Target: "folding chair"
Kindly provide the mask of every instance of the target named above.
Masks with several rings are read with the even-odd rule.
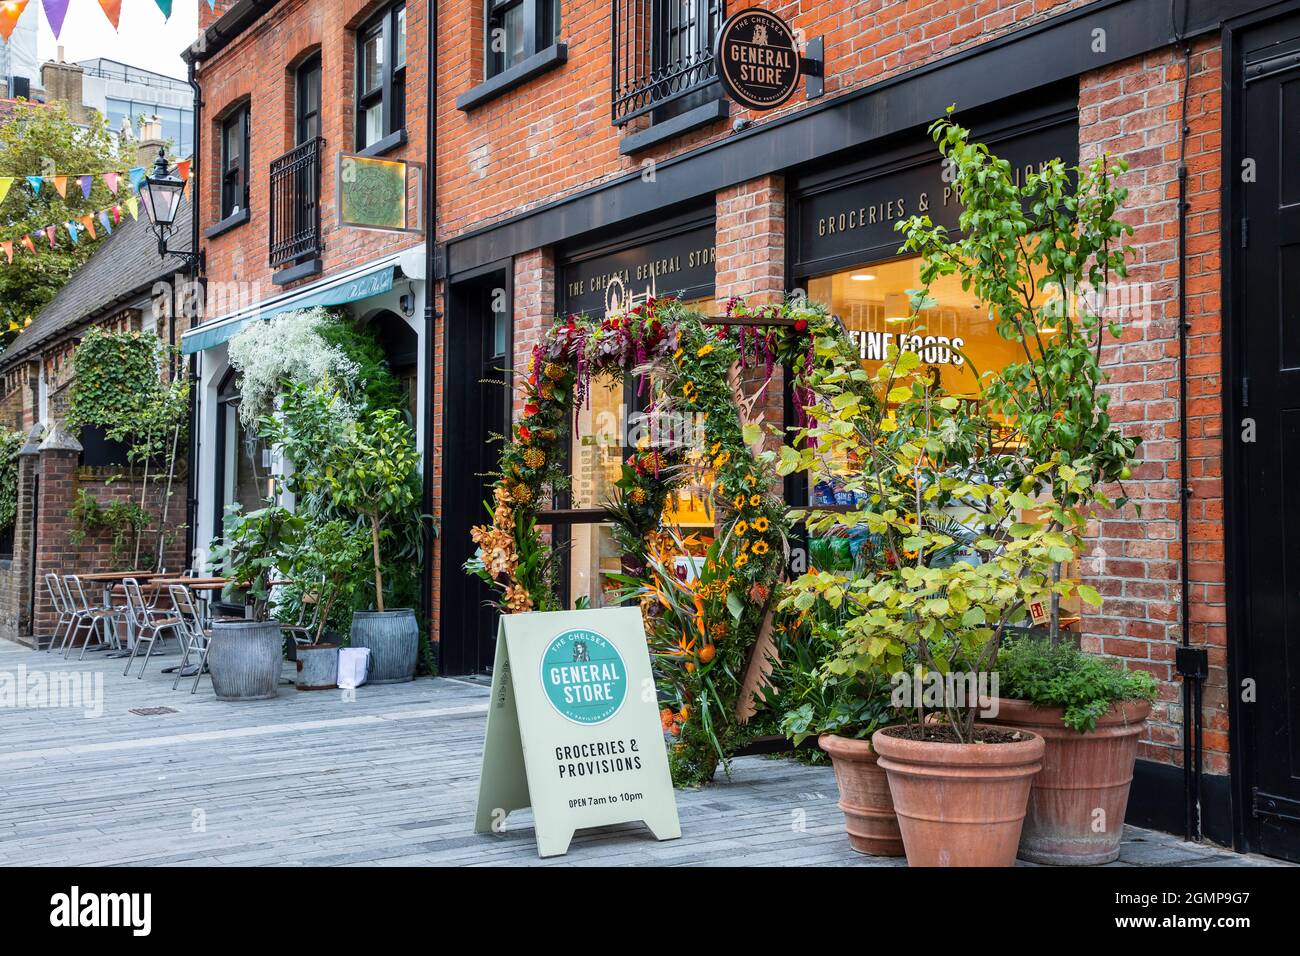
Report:
[[[169,585],[169,592],[175,614],[183,622],[179,632],[183,646],[183,653],[181,663],[177,670],[172,690],[177,689],[180,679],[185,676],[185,669],[189,662],[191,653],[198,656],[198,666],[191,692],[195,693],[200,678],[206,667],[209,634],[204,630],[202,616],[188,588],[183,585]]]
[[[135,628],[135,642],[123,676],[128,676],[141,647],[147,644],[147,650],[137,680],[143,677],[157,641],[163,637],[164,632],[170,632],[181,645],[185,642],[180,632],[185,623],[178,617],[164,614],[151,605],[146,605],[141,588],[137,580],[132,578],[124,580],[123,585],[127,601],[128,614]]]
[[[75,621],[75,617],[70,604],[64,593],[63,586],[57,573],[48,571],[44,576],[45,583],[51,603],[57,616],[56,622],[48,643],[45,648],[46,652],[54,652],[56,643],[60,645],[58,650],[62,651],[62,642],[67,640],[67,629],[71,628]]]
[[[84,660],[85,653],[90,647],[90,639],[93,634],[96,638],[95,649],[100,650],[111,646],[109,638],[111,633],[109,625],[116,612],[111,608],[101,608],[92,606],[87,597],[80,577],[74,574],[64,575],[65,598],[70,604],[75,621],[64,657],[69,657],[76,644],[77,637],[84,631],[84,639],[78,660]]]
[[[297,622],[293,624],[282,624],[281,631],[292,636],[296,646],[310,646],[314,644],[321,611],[319,592],[312,592],[308,591],[303,593],[301,600],[301,606]]]

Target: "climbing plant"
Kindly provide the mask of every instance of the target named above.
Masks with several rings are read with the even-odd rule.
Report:
[[[817,335],[836,335],[836,325],[822,310],[800,299],[752,310],[733,300],[724,319],[711,319],[675,299],[653,300],[597,321],[578,315],[557,320],[532,352],[523,389],[523,413],[504,442],[488,523],[471,531],[479,553],[466,567],[496,588],[503,613],[560,609],[556,588],[557,555],[538,530],[539,514],[553,495],[568,488],[567,450],[573,411],[587,401],[593,377],[622,381],[631,374],[648,408],[607,506],[623,556],[623,573],[607,575],[622,587],[620,598],[639,600],[656,665],[665,730],[675,737],[669,760],[678,785],[705,783],[746,732],[737,712],[746,662],[768,614],[773,590],[784,574],[790,519],[775,474],[776,455],[763,449],[765,432],[739,385],[741,372],[764,373],[769,384],[780,365],[792,368],[796,393],[803,393]],[[663,524],[664,504],[681,483],[706,476],[714,522],[712,543],[677,538]],[[669,556],[693,548],[700,552],[699,573],[683,582]]]
[[[14,524],[17,513],[19,461],[18,454],[26,441],[23,432],[12,432],[0,432],[0,533],[8,531]]]

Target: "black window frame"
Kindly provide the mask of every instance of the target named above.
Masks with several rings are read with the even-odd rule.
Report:
[[[484,0],[484,39],[483,54],[485,79],[491,79],[524,62],[557,43],[560,35],[561,0]],[[504,29],[505,16],[516,8],[522,8],[523,47],[518,59],[507,62],[505,50],[494,50],[494,30]]]
[[[249,207],[250,135],[250,106],[246,103],[234,109],[221,120],[221,166],[220,171],[221,193],[221,217],[223,221],[235,215],[237,211],[246,213]],[[236,125],[242,126],[241,153],[238,163],[234,162],[230,154],[230,133]]]
[[[320,137],[322,128],[322,58],[319,51],[307,57],[296,69],[294,83],[295,88],[294,127],[295,146],[300,146],[309,141]],[[309,102],[308,85],[314,81],[315,103],[315,110],[305,109],[305,105]],[[315,123],[315,130],[310,132],[306,126],[313,119]]]
[[[406,78],[408,57],[405,43],[402,50],[402,63],[397,66],[398,20],[406,14],[406,2],[399,2],[384,8],[356,31],[356,77],[355,144],[358,151],[371,149],[404,132],[406,116]],[[369,90],[365,89],[365,46],[377,33],[385,56],[380,71],[379,86]],[[382,133],[376,140],[368,142],[366,132],[366,115],[376,105],[380,105]]]

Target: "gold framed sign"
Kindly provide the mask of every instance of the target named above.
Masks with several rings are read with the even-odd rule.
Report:
[[[423,165],[417,163],[340,153],[336,165],[336,186],[338,226],[376,231],[415,234],[423,234]]]

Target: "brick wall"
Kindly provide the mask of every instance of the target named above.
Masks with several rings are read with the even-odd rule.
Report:
[[[455,97],[483,81],[480,4],[469,2],[444,6],[439,12],[438,104],[440,239],[639,169],[647,159],[659,161],[731,135],[731,121],[741,117],[761,126],[808,105],[800,94],[779,110],[752,114],[733,103],[730,117],[631,157],[618,154],[621,131],[610,122],[612,7],[606,0],[566,0],[562,6],[561,38],[568,43],[568,63],[466,114],[455,107]],[[824,35],[827,54],[825,88],[827,96],[876,82],[1081,5],[1083,0],[918,0],[820,0],[816,3],[780,0],[762,5],[785,19],[808,39]]]
[[[0,561],[0,637],[24,641],[30,629],[29,613],[32,588],[31,559],[33,518],[38,460],[34,455],[23,455],[19,460],[17,509],[15,517],[12,560]]]
[[[208,257],[207,274],[211,283],[238,283],[254,301],[282,291],[271,282],[274,272],[269,265],[269,170],[271,162],[294,146],[294,69],[312,53],[320,51],[322,64],[321,136],[326,140],[322,169],[320,212],[324,245],[324,275],[354,267],[372,259],[420,244],[421,237],[336,228],[335,161],[338,152],[354,152],[356,29],[386,5],[372,0],[283,0],[211,60],[201,65],[199,76],[204,98],[202,169],[217,171],[221,158],[220,121],[241,102],[250,104],[250,221],[204,242]],[[427,32],[424,0],[407,2],[406,144],[383,157],[424,162],[427,112]],[[220,220],[220,177],[210,173],[202,177],[199,192],[200,227],[204,230]],[[319,281],[319,275],[301,281]]]
[[[1131,190],[1125,217],[1133,226],[1137,261],[1129,280],[1142,288],[1144,313],[1125,319],[1122,340],[1109,340],[1101,356],[1112,378],[1112,416],[1126,431],[1143,436],[1142,463],[1125,489],[1142,507],[1104,516],[1095,529],[1095,543],[1085,568],[1107,600],[1102,610],[1085,621],[1087,647],[1126,659],[1129,666],[1151,671],[1161,682],[1160,699],[1140,748],[1142,758],[1181,764],[1181,682],[1175,679],[1173,662],[1180,631],[1180,502],[1178,340],[1177,181],[1183,59],[1172,47],[1083,76],[1080,83],[1080,161],[1086,162],[1103,152],[1126,158],[1132,167],[1122,181]],[[1210,773],[1226,773],[1228,746],[1221,413],[1220,235],[1221,51],[1216,39],[1194,45],[1187,112],[1188,221],[1187,230],[1188,411],[1191,573],[1189,600],[1192,643],[1209,648],[1210,674],[1204,690],[1205,766]]]

